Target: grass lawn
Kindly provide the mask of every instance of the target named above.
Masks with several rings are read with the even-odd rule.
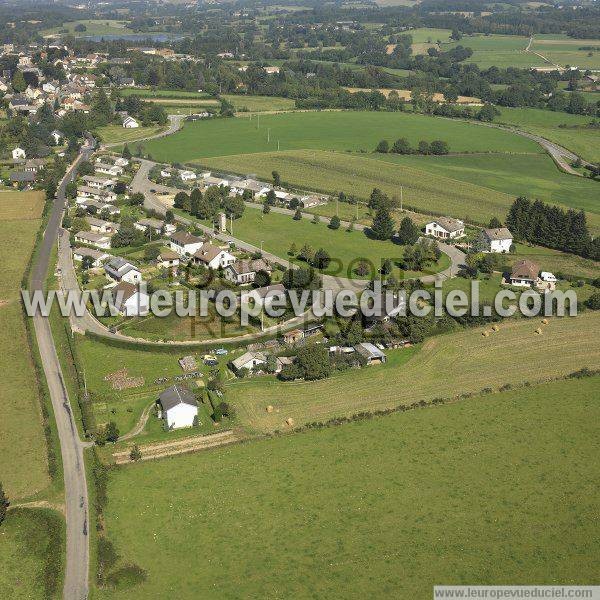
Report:
[[[13,600],[47,600],[61,597],[60,585],[64,560],[64,521],[56,512],[46,509],[17,508],[9,511],[6,519],[0,528],[0,563],[3,567],[0,571],[0,597]]]
[[[247,208],[242,218],[235,221],[233,226],[234,236],[255,246],[260,247],[263,240],[263,250],[285,259],[291,244],[295,243],[298,253],[304,244],[309,244],[315,251],[322,247],[330,254],[332,261],[326,273],[343,277],[357,277],[353,271],[360,259],[364,259],[378,269],[386,258],[399,261],[403,255],[403,247],[390,241],[379,241],[368,238],[364,232],[356,230],[348,233],[344,228],[334,231],[328,228],[324,222],[316,224],[306,219],[294,221],[291,216],[272,212],[264,216],[260,209]],[[425,273],[433,273],[449,267],[449,259],[443,254],[440,262]],[[397,278],[419,276],[424,273],[404,271],[394,268],[393,275]]]
[[[160,126],[142,127],[129,129],[118,125],[110,125],[96,129],[103,143],[110,144],[108,143],[130,142],[151,136],[163,130],[166,127]]]
[[[232,104],[236,111],[248,111],[252,112],[293,110],[295,107],[295,100],[286,98],[282,98],[263,96],[241,95],[227,95],[225,94],[221,96]]]
[[[0,454],[3,458],[0,478],[8,494],[14,499],[32,495],[46,487],[49,483],[46,448],[37,386],[20,303],[20,291],[21,279],[29,258],[39,226],[43,203],[43,194],[39,192],[1,192],[0,197],[0,251],[4,259],[4,267],[0,276],[0,334],[4,349],[0,358],[0,371],[2,375],[2,417],[0,421]]]
[[[373,188],[378,187],[391,196],[400,196],[400,185],[403,189],[404,205],[425,212],[441,213],[485,225],[493,215],[503,219],[517,196],[524,195],[569,207],[585,208],[589,211],[598,211],[597,194],[597,183],[560,173],[550,158],[544,155],[512,155],[416,156],[382,155],[376,154],[362,155],[319,151],[300,150],[293,151],[252,154],[204,159],[197,162],[213,168],[245,174],[251,173],[270,180],[272,170],[277,170],[285,183],[304,189],[314,189],[335,195],[340,191],[357,196],[362,200],[367,200]],[[589,212],[587,220],[594,230],[600,230],[600,215]],[[340,204],[341,216],[351,216],[355,211],[355,207]],[[328,206],[315,209],[318,213],[324,208],[329,215],[332,209]]]
[[[479,192],[485,194],[492,190],[509,194],[511,204],[514,198],[521,195],[569,208],[582,209],[588,212],[589,222],[596,230],[600,229],[600,204],[597,199],[600,192],[598,182],[573,176],[560,172],[550,157],[543,155],[532,155],[518,156],[511,155],[437,156],[403,156],[391,155],[373,155],[381,160],[394,163],[402,167],[407,167],[429,172],[431,177],[464,182],[478,187]],[[440,192],[444,189],[442,184]]]
[[[501,108],[501,115],[497,117],[496,122],[514,125],[522,129],[544,137],[565,147],[591,162],[600,162],[600,129],[584,127],[593,120],[592,116],[572,115],[567,113],[531,108]],[[560,127],[560,125],[566,125],[571,127]]]
[[[170,136],[144,143],[144,150],[158,161],[183,162],[209,157],[271,151],[281,150],[312,149],[372,152],[379,141],[384,138],[392,141],[400,137],[405,137],[415,146],[419,140],[443,139],[447,141],[452,152],[527,152],[540,153],[541,149],[535,142],[508,132],[488,129],[464,122],[437,118],[420,114],[352,111],[333,111],[261,115],[260,122],[257,116],[242,116],[232,119],[216,119],[185,124],[182,130]]]
[[[600,368],[600,346],[597,342],[600,314],[589,312],[576,317],[554,318],[539,337],[534,331],[539,327],[540,320],[515,319],[502,322],[498,331],[485,338],[481,329],[469,329],[427,339],[420,350],[399,366],[397,362],[406,350],[389,351],[387,364],[345,372],[321,381],[285,383],[266,378],[237,382],[228,387],[229,397],[236,407],[241,423],[260,431],[282,429],[287,418],[292,417],[296,424],[324,420],[337,416],[349,415],[365,410],[379,409],[442,396],[446,397],[469,392],[477,392],[486,387],[497,388],[508,383],[515,384],[563,375],[583,367]],[[267,405],[274,405],[276,412],[266,412]]]
[[[597,430],[600,408],[597,398],[600,378],[548,384],[291,436],[283,436],[206,452],[135,464],[111,472],[105,513],[107,533],[125,561],[135,562],[147,571],[147,580],[135,589],[98,591],[93,597],[130,600],[148,598],[353,598],[431,598],[433,584],[508,584],[516,582],[588,584],[597,582],[598,502],[599,471],[589,468],[600,457]]]

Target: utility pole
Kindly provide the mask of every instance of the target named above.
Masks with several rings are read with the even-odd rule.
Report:
[[[339,216],[339,197],[336,196],[336,216]]]
[[[257,114],[257,129],[260,129],[260,114]]]
[[[400,209],[402,213],[403,207],[403,187],[401,184],[400,191]]]
[[[280,143],[278,139],[277,144],[277,149],[279,152],[280,148]]]
[[[267,133],[267,142],[270,143],[270,128],[268,128]]]

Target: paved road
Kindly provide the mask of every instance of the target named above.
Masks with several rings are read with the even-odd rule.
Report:
[[[126,142],[132,144],[153,139],[164,137],[172,134],[179,130],[184,119],[185,119],[185,115],[169,115],[168,117],[170,122],[168,128],[163,131],[153,135],[140,138]],[[125,142],[114,142],[116,143],[104,144],[101,145],[100,149],[107,149],[123,145]]]
[[[71,407],[48,319],[36,314],[34,318],[34,328],[45,374],[49,389],[60,442],[64,476],[66,516],[66,564],[63,597],[68,600],[82,600],[88,597],[89,546],[88,533],[88,497],[83,456],[83,448],[72,413]],[[78,161],[89,153],[85,150],[70,169],[59,187],[37,259],[32,269],[31,286],[32,290],[43,290],[52,247],[55,241],[66,200],[65,189],[67,184],[72,178]]]

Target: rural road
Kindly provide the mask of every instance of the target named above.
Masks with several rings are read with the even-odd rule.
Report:
[[[170,122],[168,127],[163,131],[153,135],[132,140],[129,142],[118,142],[107,144],[101,144],[100,149],[102,150],[120,146],[125,143],[132,144],[153,139],[164,137],[172,134],[179,130],[184,119],[185,119],[185,115],[168,115],[168,116]]]
[[[66,517],[66,562],[63,593],[63,597],[68,600],[82,600],[88,597],[89,546],[88,497],[83,451],[84,445],[80,440],[69,399],[48,319],[38,314],[33,317],[34,328],[45,375],[49,390],[60,443],[64,477]],[[43,290],[49,266],[51,251],[55,242],[66,200],[65,188],[67,184],[73,178],[78,162],[88,156],[92,149],[83,147],[78,159],[69,168],[58,189],[57,194],[43,238],[32,270],[31,283],[31,290]]]

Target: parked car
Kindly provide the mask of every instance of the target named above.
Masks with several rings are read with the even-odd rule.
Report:
[[[226,355],[228,354],[228,350],[224,348],[220,348],[215,351],[216,356],[217,355]]]

